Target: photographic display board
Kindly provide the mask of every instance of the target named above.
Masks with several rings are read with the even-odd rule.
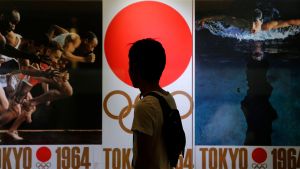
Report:
[[[27,108],[29,97],[15,105],[14,98],[5,84],[9,74],[0,74],[0,127],[0,168],[57,169],[73,168],[98,169],[131,169],[133,138],[131,129],[135,106],[139,98],[140,91],[132,86],[128,71],[129,66],[128,51],[132,44],[140,39],[151,38],[161,42],[166,52],[166,66],[159,84],[173,95],[182,119],[187,141],[185,155],[179,159],[177,169],[235,169],[300,169],[300,119],[299,112],[300,52],[299,48],[300,38],[300,21],[299,2],[294,0],[277,1],[269,0],[220,0],[216,1],[204,0],[108,0],[86,1],[0,1],[0,34],[5,34],[4,14],[13,9],[19,10],[21,20],[5,37],[10,42],[10,38],[21,35],[21,42],[28,43],[19,49],[24,52],[32,52],[29,48],[33,41],[42,42],[53,25],[57,25],[69,32],[79,34],[83,45],[85,32],[92,31],[99,41],[92,52],[85,53],[82,60],[69,62],[62,73],[68,73],[66,80],[71,87],[68,93],[62,93],[61,84],[49,83],[49,91],[44,91],[42,85],[37,84],[29,91],[33,98],[37,98],[45,93],[62,96],[50,102],[44,100],[33,109]],[[22,64],[22,60],[14,60],[7,63],[3,61],[0,50],[1,71],[16,64]],[[23,80],[17,73],[15,87],[16,92]],[[9,104],[9,109],[3,108],[2,98],[6,98]],[[14,114],[19,105],[22,112]],[[9,112],[16,117],[10,118]],[[96,56],[91,60],[91,53]],[[33,54],[40,54],[41,50]],[[23,138],[16,139],[16,135]]]
[[[49,81],[49,91],[44,91],[40,82],[35,83],[28,77],[19,74],[13,75],[16,80],[13,84],[15,88],[16,93],[20,94],[19,86],[32,86],[30,93],[34,99],[46,93],[50,97],[60,96],[50,102],[46,103],[43,101],[35,107],[35,111],[25,106],[28,96],[18,104],[13,104],[14,98],[9,95],[6,83],[6,78],[10,74],[1,74],[1,87],[5,92],[5,98],[7,98],[10,104],[9,110],[5,111],[1,108],[0,118],[1,124],[0,141],[0,168],[13,169],[28,168],[26,169],[77,168],[101,168],[96,164],[100,163],[100,146],[102,142],[101,134],[102,128],[101,114],[102,106],[101,102],[102,90],[102,55],[101,51],[102,47],[102,1],[34,1],[1,1],[0,5],[1,19],[5,13],[6,17],[14,10],[19,12],[20,16],[20,23],[13,22],[9,25],[16,28],[5,37],[8,38],[18,34],[23,38],[17,38],[20,43],[19,50],[32,54],[37,54],[43,52],[38,44],[45,43],[46,35],[50,30],[53,25],[57,25],[69,32],[77,33],[83,39],[86,32],[91,31],[95,34],[98,40],[98,44],[94,47],[95,60],[88,61],[88,57],[84,55],[84,61],[94,63],[69,62],[65,70],[60,70],[65,73],[68,72],[68,76],[63,84],[57,76],[56,81],[50,78]],[[1,34],[5,34],[6,25],[6,21],[1,20],[1,30]],[[22,112],[15,117],[14,112],[10,110],[16,110],[16,105],[20,105]],[[1,61],[1,70],[9,67],[13,68],[13,64],[7,64]],[[18,136],[23,138],[14,138],[12,134],[17,135],[13,132],[13,129],[18,132]],[[20,65],[23,60],[12,60],[8,63],[19,61]],[[36,69],[43,64],[38,65],[32,64]],[[57,29],[55,35],[61,34]],[[22,122],[20,126],[17,125],[18,121]],[[31,116],[31,123],[27,118]],[[0,50],[1,60],[3,57]],[[67,86],[68,90],[62,88]],[[4,98],[3,94],[0,99]]]
[[[299,45],[299,27],[297,23],[300,14],[296,7],[300,3],[295,1],[261,1],[195,1],[195,23],[196,27],[195,38],[195,108],[194,112],[195,122],[195,168],[299,168],[299,116],[299,107],[297,101],[300,93],[295,85],[299,83],[299,49],[295,46]]]
[[[138,40],[146,38],[152,38],[161,42],[165,48],[167,63],[161,79],[160,84],[163,88],[173,94],[178,106],[183,120],[183,124],[187,137],[187,155],[181,161],[180,165],[184,165],[184,161],[188,160],[188,164],[192,164],[192,147],[193,143],[192,136],[192,109],[193,105],[192,96],[192,27],[192,16],[193,4],[191,0],[184,1],[180,0],[154,1],[129,1],[117,0],[113,1],[105,0],[103,4],[103,42],[103,115],[102,113],[103,124],[102,161],[104,161],[103,168],[129,168],[131,164],[132,154],[132,135],[131,126],[133,118],[133,113],[135,104],[139,98],[139,90],[132,87],[128,72],[128,52],[132,43]]]

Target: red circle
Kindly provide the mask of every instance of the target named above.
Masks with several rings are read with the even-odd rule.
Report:
[[[49,148],[47,147],[41,147],[37,150],[36,155],[37,159],[42,162],[44,162],[48,161],[51,157],[51,152]]]
[[[161,78],[160,85],[165,86],[175,81],[181,76],[188,66],[192,53],[192,37],[190,29],[185,20],[176,10],[165,4],[159,2],[149,1],[140,2],[134,3],[124,8],[117,14],[115,16],[110,23],[107,29],[104,41],[104,49],[107,61],[114,74],[121,80],[127,84],[132,86],[128,72],[128,52],[131,44],[138,40],[146,38],[152,38],[162,43],[165,49],[166,55],[166,67]]]
[[[259,164],[263,162],[267,159],[267,153],[264,149],[260,148],[256,148],[252,153],[252,158],[255,162]]]

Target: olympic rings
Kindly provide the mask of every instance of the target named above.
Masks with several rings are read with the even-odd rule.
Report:
[[[126,126],[124,124],[122,119],[124,119],[127,112],[128,111],[129,112],[130,111],[129,106],[127,106],[122,109],[118,119],[120,127],[126,132],[130,134],[132,134],[132,131],[130,129],[126,128]]]
[[[111,119],[118,120],[120,127],[127,133],[132,134],[132,131],[125,126],[123,122],[123,119],[127,117],[140,99],[139,96],[136,97],[134,101],[134,105],[132,102],[129,95],[125,92],[120,90],[116,90],[107,94],[103,101],[103,107],[104,111]],[[115,95],[119,95],[123,96],[127,100],[128,104],[127,106],[123,107],[119,113],[119,115],[115,115],[109,111],[108,104],[109,99]],[[182,95],[186,97],[190,103],[189,109],[185,114],[180,117],[183,119],[185,119],[191,115],[193,110],[193,101],[191,96],[187,93],[183,91],[176,91],[171,93],[173,96],[178,95]]]
[[[265,163],[261,164],[253,163],[252,166],[253,169],[266,169],[267,168],[267,164]]]
[[[37,168],[40,169],[49,169],[51,167],[51,163],[49,162],[45,163],[41,162],[42,163],[38,162],[37,161],[36,166]]]
[[[125,113],[123,117],[124,119],[128,114],[129,116],[130,111],[132,107],[132,103],[130,98],[128,94],[123,91],[119,90],[117,90],[110,92],[104,99],[103,104],[103,108],[106,114],[111,118],[116,120],[119,119],[119,116],[116,116],[111,113],[110,112],[107,106],[109,105],[107,103],[110,97],[117,94],[123,95],[127,100],[128,104],[129,105],[125,107],[128,107],[126,112],[126,110],[125,109]],[[122,111],[124,109],[123,107]]]

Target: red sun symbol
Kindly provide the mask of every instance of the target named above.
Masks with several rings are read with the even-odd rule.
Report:
[[[264,162],[267,158],[267,152],[262,148],[256,148],[252,153],[252,158],[255,162],[259,164]]]
[[[107,29],[104,40],[104,49],[107,61],[114,74],[121,80],[127,84],[132,86],[128,71],[128,52],[131,44],[138,40],[146,38],[152,38],[162,43],[166,53],[166,59],[167,63],[160,82],[160,85],[164,86],[168,85],[178,79],[186,69],[192,55],[192,34],[184,18],[174,9],[167,5],[160,2],[148,1],[134,3],[124,8],[114,16]]]
[[[47,147],[41,147],[37,150],[36,155],[37,159],[42,162],[47,162],[51,157],[51,152],[49,148]]]

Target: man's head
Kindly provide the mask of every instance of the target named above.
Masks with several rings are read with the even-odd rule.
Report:
[[[3,30],[5,34],[11,31],[14,31],[16,26],[20,21],[20,13],[16,10],[15,9],[13,10],[3,12],[0,16],[1,29]]]
[[[158,84],[166,63],[166,58],[165,51],[161,43],[153,39],[147,38],[148,39],[144,39],[136,41],[131,47],[129,51],[129,72],[130,76],[133,86],[137,88],[141,87],[139,82],[143,81],[147,83]]]
[[[263,15],[262,17],[262,11],[260,9],[256,9],[253,11],[253,15],[252,24],[251,33],[256,33],[261,31],[262,23],[263,25],[262,19]]]
[[[84,49],[84,52],[88,54],[93,52],[95,48],[98,44],[98,39],[94,32],[89,31],[85,33],[80,36],[81,38],[81,42],[82,40],[81,45],[83,51]]]
[[[60,59],[62,55],[62,50],[63,50],[59,44],[55,41],[50,41],[48,45],[45,48],[45,52],[44,56],[45,55],[50,58],[50,59],[53,64],[57,64]]]
[[[75,33],[71,33],[66,37],[64,47],[63,45],[64,50],[72,53],[76,50],[75,49],[79,47],[81,43],[81,39],[79,35]]]

